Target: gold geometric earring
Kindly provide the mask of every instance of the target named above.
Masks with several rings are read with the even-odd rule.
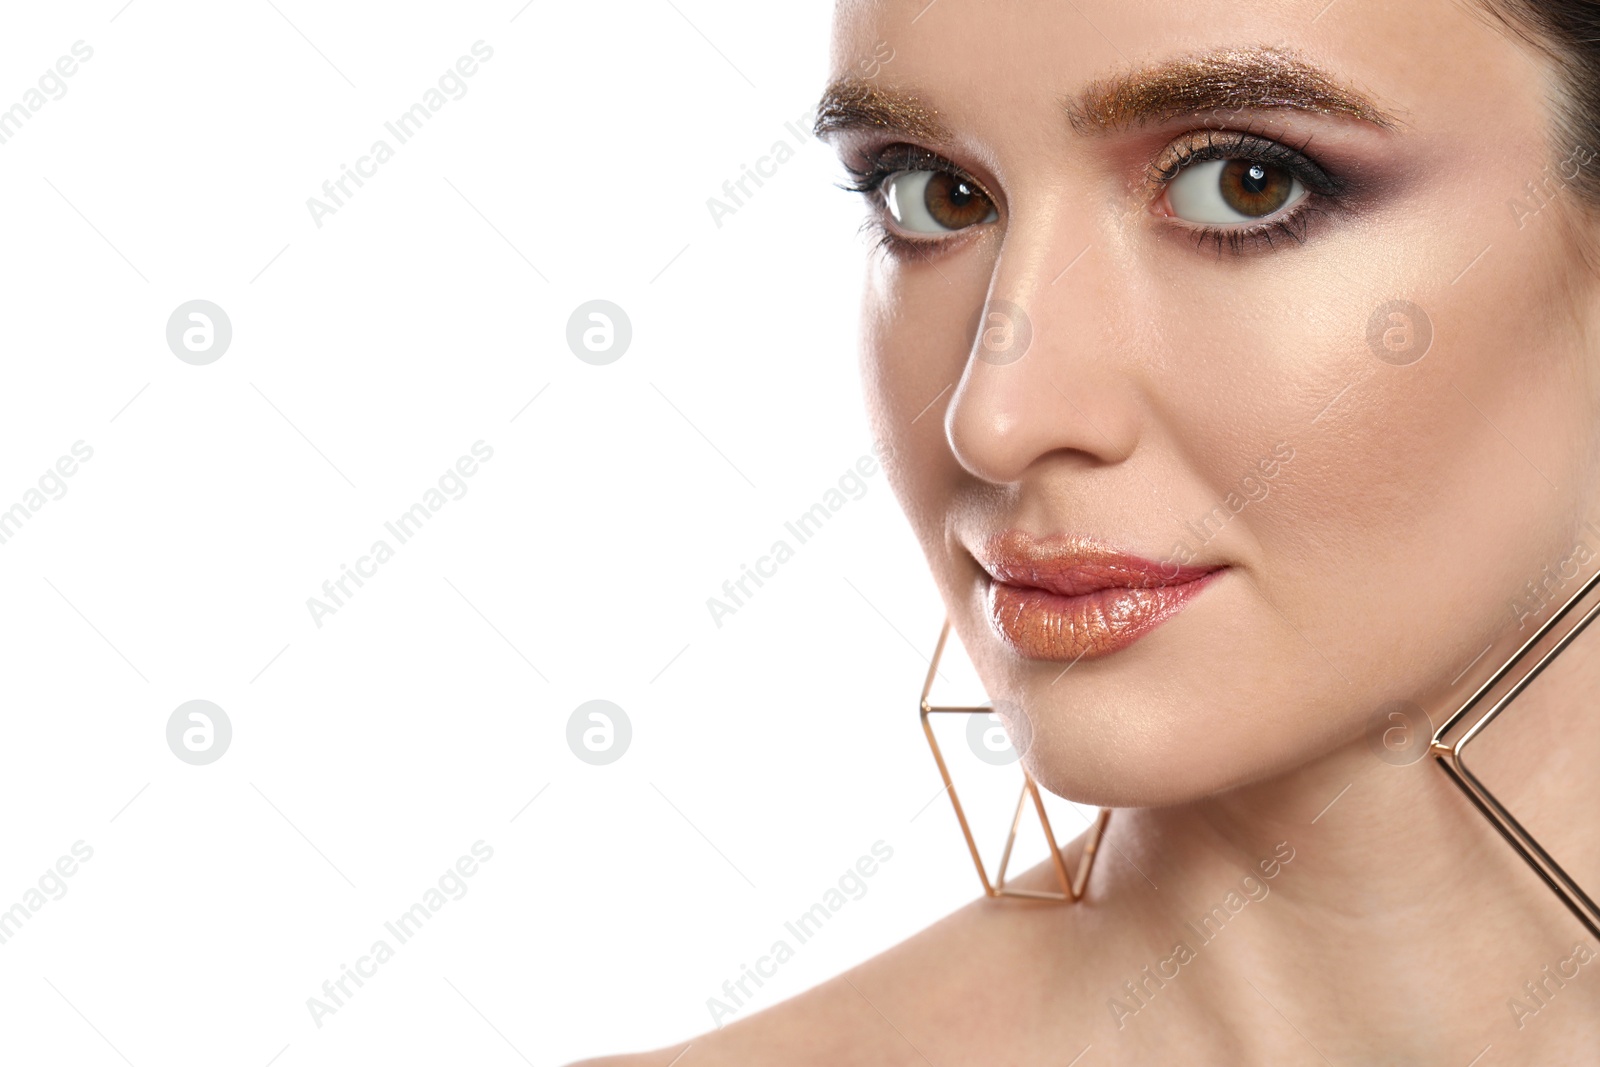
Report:
[[[1429,749],[1438,764],[1480,812],[1590,932],[1600,938],[1600,908],[1474,774],[1464,761],[1463,749],[1479,735],[1600,612],[1600,596],[1590,598],[1600,581],[1600,573],[1595,574],[1497,670],[1433,733]],[[1444,738],[1459,730],[1453,743]]]
[[[930,714],[988,714],[994,711],[992,705],[972,706],[934,706],[929,703],[930,692],[950,630],[950,621],[946,617],[927,674],[919,702],[922,725],[986,895],[990,897],[1009,896],[1063,902],[1076,902],[1082,898],[1098,848],[1111,814],[1111,809],[1101,809],[1085,843],[1075,877],[1069,878],[1064,860],[1054,835],[1035,780],[1024,767],[1022,787],[995,878],[991,881],[966,817],[930,722]],[[1049,848],[1050,857],[1061,888],[1059,892],[1012,888],[1006,884],[1007,869],[1026,803],[1031,798]]]

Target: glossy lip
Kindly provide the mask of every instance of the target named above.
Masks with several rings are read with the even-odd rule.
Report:
[[[987,605],[991,625],[1012,648],[1028,659],[1074,662],[1108,655],[1128,646],[1178,612],[1226,567],[1165,564],[1115,550],[1087,538],[1063,534],[1040,538],[1012,528],[986,541],[978,561],[989,574]]]

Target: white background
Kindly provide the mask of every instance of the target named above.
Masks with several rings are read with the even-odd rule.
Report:
[[[21,902],[76,841],[94,854],[0,946],[0,1061],[79,1064],[551,1063],[678,1042],[713,1026],[708,1004],[881,839],[894,856],[738,1013],[773,1004],[883,949],[972,898],[978,885],[916,720],[915,700],[942,615],[922,558],[881,472],[720,628],[705,603],[778,538],[872,447],[858,388],[855,333],[864,244],[830,150],[791,132],[826,82],[829,5],[715,2],[352,4],[114,0],[82,5],[11,5],[0,38],[0,109],[17,102],[80,39],[94,54],[1,148],[6,387],[0,391],[0,510],[16,504],[81,439],[94,455],[0,547],[6,661],[0,910]],[[494,857],[320,1027],[306,1004],[377,939],[480,839]],[[359,557],[478,440],[494,457],[319,628],[306,603]],[[568,315],[596,297],[618,303],[632,320],[632,346],[607,367],[580,362],[565,344]],[[216,302],[232,321],[231,347],[205,367],[179,361],[165,342],[168,315],[193,298]],[[216,763],[191,767],[167,748],[168,716],[194,698],[223,707],[234,737]],[[621,759],[591,767],[567,747],[568,716],[597,697],[624,708],[634,735]],[[1019,772],[978,765],[955,732],[948,752],[991,847],[998,844]],[[494,54],[406,145],[384,130],[481,39]],[[382,136],[396,155],[318,228],[305,203]],[[781,139],[797,153],[719,228],[705,202]],[[1063,841],[1083,828],[1069,812],[1056,824]]]

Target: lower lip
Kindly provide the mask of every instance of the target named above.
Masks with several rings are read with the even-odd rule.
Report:
[[[1219,569],[1187,583],[1149,588],[1114,587],[1078,596],[1064,596],[1034,587],[1011,586],[990,580],[988,597],[989,619],[998,633],[1019,653],[1029,659],[1072,662],[1106,656],[1128,646],[1178,612],[1220,573]]]

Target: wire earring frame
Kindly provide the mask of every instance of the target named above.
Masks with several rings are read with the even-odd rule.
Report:
[[[929,701],[932,686],[950,631],[950,622],[946,617],[932,657],[919,701],[921,723],[986,895],[991,898],[1004,896],[1061,902],[1076,902],[1082,898],[1111,810],[1102,808],[1089,833],[1074,876],[1069,878],[1065,861],[1055,837],[1035,779],[1023,768],[1023,783],[995,877],[991,880],[975,840],[931,724],[930,716],[937,714],[986,714],[994,712],[992,705],[964,706],[934,706]],[[1030,797],[1049,849],[1050,858],[1060,886],[1060,891],[1035,890],[1012,887],[1006,884],[1007,869],[1026,805]]]
[[[1434,733],[1429,749],[1440,767],[1592,935],[1600,938],[1600,908],[1480,780],[1464,761],[1464,750],[1518,696],[1559,653],[1568,647],[1600,611],[1600,596],[1592,596],[1600,582],[1600,571],[1588,579],[1551,618],[1541,625]],[[1444,740],[1455,733],[1454,741]]]

